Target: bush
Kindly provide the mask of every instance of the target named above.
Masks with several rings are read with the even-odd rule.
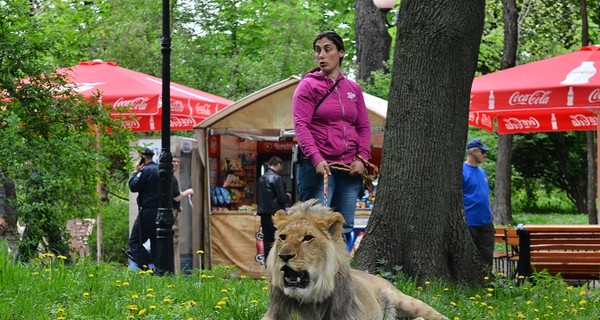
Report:
[[[129,205],[127,201],[115,199],[109,205],[102,207],[102,260],[106,262],[114,262],[126,264],[126,259],[121,250],[127,247],[129,232]],[[97,230],[95,227],[89,241],[91,257],[97,256]]]

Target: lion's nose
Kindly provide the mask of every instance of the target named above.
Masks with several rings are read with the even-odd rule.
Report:
[[[291,259],[296,255],[293,254],[279,254],[279,256],[283,261],[287,263]]]

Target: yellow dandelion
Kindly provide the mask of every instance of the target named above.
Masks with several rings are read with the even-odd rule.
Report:
[[[217,309],[221,309],[222,307],[218,305],[215,305],[214,308]]]
[[[65,309],[63,308],[58,308],[57,311],[59,313],[64,313],[65,311]]]
[[[57,258],[61,260],[65,260],[68,258],[66,256],[62,255],[58,255],[58,257]]]
[[[225,300],[221,300],[217,302],[217,306],[222,306],[226,304],[226,301]]]
[[[83,292],[83,296],[85,297],[89,297],[90,293],[88,292]]]
[[[446,292],[447,292],[451,289],[447,288],[442,289]]]
[[[133,304],[135,305],[130,305],[127,307],[129,311],[137,311],[139,309],[137,305]]]
[[[453,301],[451,301],[450,304],[451,306],[455,307],[458,305]]]
[[[418,291],[422,291],[423,289],[423,287],[419,286],[415,289]]]
[[[582,306],[587,304],[587,301],[585,300],[581,300],[580,302],[579,300],[579,305]]]
[[[241,275],[240,277],[241,279],[245,279],[248,277],[245,275]]]
[[[123,282],[123,286],[129,286],[129,282]]]
[[[504,277],[504,273],[502,272],[498,272],[497,275],[499,277]]]
[[[263,286],[265,287],[262,287],[263,292],[264,291],[268,291],[268,287],[267,286]]]
[[[493,292],[495,290],[492,288],[487,288],[488,293],[489,292]]]
[[[201,278],[208,278],[208,275],[204,274],[201,274]]]
[[[204,251],[203,250],[199,250],[195,252],[200,255],[204,254]]]
[[[65,320],[66,318],[65,317],[61,315],[62,316],[58,316],[57,319],[58,320]]]
[[[139,297],[139,295],[138,294],[134,294],[130,297],[132,297],[132,299],[138,299]]]
[[[454,317],[453,320],[460,320],[460,318],[458,317]]]
[[[531,300],[527,300],[526,303],[527,305],[531,305],[532,303],[532,301]]]
[[[267,277],[263,275],[262,277],[261,275],[261,278],[262,280],[266,280],[267,278]]]
[[[425,281],[425,285],[429,285],[432,283],[429,281]]]
[[[147,290],[145,291],[149,292],[153,292],[153,288],[147,288]]]
[[[484,279],[485,280],[487,280],[485,281],[489,280],[489,276],[485,276]]]
[[[169,298],[165,298],[164,300],[163,298],[163,302],[167,303],[171,303],[172,301],[173,300]]]
[[[258,304],[258,300],[251,300],[250,303],[253,304]]]
[[[88,277],[91,278],[95,277],[95,275],[93,274],[89,274]]]
[[[553,309],[553,306],[549,305],[547,305],[546,308],[549,309]]]
[[[151,310],[155,310],[157,307],[154,305],[150,305],[149,308]]]
[[[580,291],[579,294],[579,296],[583,296],[587,295],[587,292],[585,291]]]
[[[487,293],[486,296],[487,297],[491,297],[494,296],[490,293]]]
[[[563,304],[564,303],[568,302],[568,299],[564,298],[562,300]]]
[[[521,319],[525,319],[526,317],[523,313],[519,312],[517,315],[517,317]]]
[[[147,293],[146,296],[147,298],[151,298],[155,297],[155,295],[151,293]]]
[[[35,271],[37,272],[33,272],[32,275],[35,276],[39,275],[39,272]]]
[[[139,309],[138,315],[142,315],[146,313],[146,309],[141,309],[140,311]]]
[[[130,315],[129,314],[128,319],[135,319],[135,316],[134,315]]]
[[[523,280],[525,277],[522,275],[520,275],[519,274],[518,279]]]
[[[171,284],[170,284],[166,286],[168,287],[167,288],[171,289],[175,287],[175,285]]]
[[[488,309],[491,310],[495,307],[492,306],[491,305],[487,306]]]
[[[222,288],[224,289],[221,289],[222,294],[223,293],[228,292],[228,289],[226,288]]]
[[[471,297],[470,295],[469,300],[475,300],[476,298],[472,296]]]
[[[539,309],[535,308],[532,310],[532,311],[536,313],[539,313]]]
[[[47,268],[43,271],[47,273],[48,273],[52,271],[50,268]]]
[[[118,284],[122,283],[122,281],[117,279],[115,282]]]

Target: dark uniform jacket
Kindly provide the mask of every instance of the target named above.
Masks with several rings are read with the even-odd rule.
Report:
[[[138,192],[137,203],[138,207],[142,208],[149,207],[154,207],[158,208],[160,199],[158,165],[154,162],[149,162],[138,172],[131,177],[129,181],[129,187],[132,192]]]
[[[257,195],[257,215],[271,215],[280,209],[285,209],[286,203],[288,199],[285,190],[284,184],[278,173],[269,168],[258,180]]]

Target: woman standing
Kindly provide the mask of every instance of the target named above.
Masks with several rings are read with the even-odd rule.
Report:
[[[356,201],[362,189],[363,181],[361,175],[365,169],[365,161],[370,160],[370,125],[362,91],[357,83],[345,77],[340,69],[345,53],[343,41],[339,35],[332,31],[324,31],[314,39],[313,48],[318,67],[308,72],[300,82],[293,96],[293,111],[294,127],[299,146],[303,154],[299,159],[297,178],[300,201],[316,198],[344,216],[344,238],[347,243],[353,230]],[[348,166],[351,171],[339,170],[330,163],[340,163]],[[328,185],[325,203],[324,179],[327,175]]]

